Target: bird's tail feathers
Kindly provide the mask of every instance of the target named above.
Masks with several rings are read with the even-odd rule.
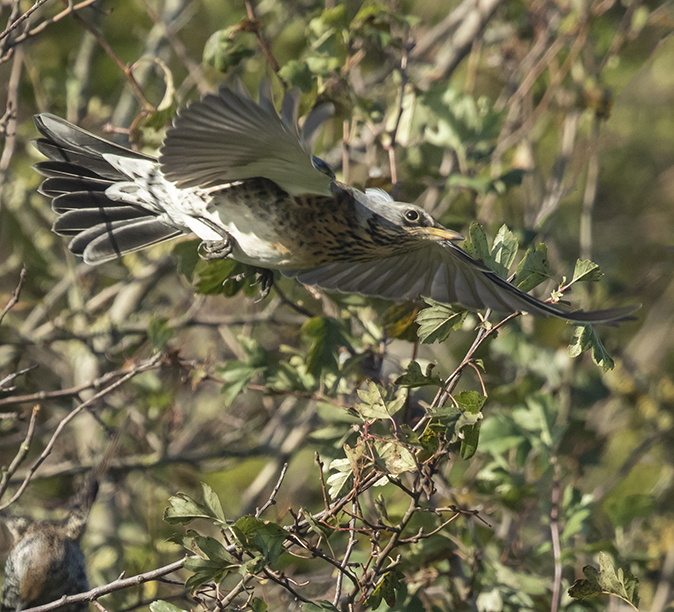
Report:
[[[73,237],[68,247],[74,254],[82,256],[87,264],[99,264],[181,235],[180,230],[163,222],[158,217],[160,213],[130,179],[129,173],[119,169],[135,166],[140,174],[147,174],[150,168],[156,167],[156,160],[99,138],[53,115],[43,114],[35,117],[35,123],[42,136],[34,141],[36,148],[50,159],[34,165],[35,169],[45,177],[40,189],[42,194],[53,199],[52,207],[60,215],[52,227],[57,234]],[[117,158],[126,160],[125,164],[113,163]]]

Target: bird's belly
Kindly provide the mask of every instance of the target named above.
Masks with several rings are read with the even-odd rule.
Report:
[[[272,268],[292,267],[294,258],[292,250],[280,242],[273,219],[264,215],[259,215],[246,204],[235,201],[229,201],[226,206],[219,208],[217,212],[222,226],[234,241],[232,245],[232,258],[247,264],[261,267]]]

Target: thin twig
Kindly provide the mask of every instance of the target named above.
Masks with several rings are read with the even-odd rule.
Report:
[[[551,459],[554,470],[551,498],[550,525],[554,564],[554,575],[551,608],[551,612],[557,612],[559,608],[561,595],[562,577],[561,549],[560,545],[559,522],[560,482],[560,469],[556,454]]]
[[[333,606],[337,607],[340,601],[341,597],[344,576],[349,563],[349,560],[355,546],[356,542],[355,524],[356,520],[355,516],[349,522],[350,529],[347,547],[341,564],[340,565],[340,572],[338,572],[334,599],[333,600]],[[357,513],[357,501],[355,498],[352,503],[352,510],[355,515]],[[354,586],[358,587],[357,581]]]
[[[114,378],[128,374],[127,368],[110,372],[98,378],[74,387],[52,391],[42,391],[30,394],[5,398],[0,400],[0,408],[24,403],[41,402],[54,399],[63,398],[79,395],[82,391],[93,388],[97,390]],[[17,375],[29,370],[25,369]]]
[[[257,518],[272,505],[276,503],[275,498],[280,488],[286,473],[288,466],[287,461],[283,466],[277,482],[268,499],[266,503],[260,508],[256,509],[255,516]]]
[[[25,438],[10,465],[7,469],[3,471],[2,478],[0,481],[0,500],[5,493],[11,477],[13,475],[24,460],[26,458],[35,429],[36,420],[41,406],[37,405],[32,410],[31,417]]]
[[[33,6],[31,7],[23,14],[17,19],[7,25],[7,26],[0,34],[0,40],[1,40],[8,36],[11,32],[17,28],[37,10],[49,0],[37,0]]]
[[[25,278],[27,269],[24,264],[20,273],[19,281],[8,302],[5,306],[0,314],[0,323],[1,325],[3,320],[6,315],[13,307],[18,302]]]
[[[53,17],[47,19],[28,31],[20,35],[11,41],[10,47],[18,45],[25,40],[38,34],[48,27],[50,25],[59,21],[75,12],[93,4],[96,0],[84,0],[77,4],[69,3],[68,7]]]
[[[142,89],[134,77],[132,68],[123,62],[117,55],[109,44],[94,27],[76,13],[73,13],[73,17],[86,29],[95,37],[99,45],[103,48],[106,53],[118,66],[131,86],[140,102],[144,112],[153,112],[157,110],[149,101],[146,97]]]

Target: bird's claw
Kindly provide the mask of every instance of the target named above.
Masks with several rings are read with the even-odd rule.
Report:
[[[260,285],[260,293],[258,297],[255,301],[256,303],[262,301],[268,296],[273,285],[274,275],[270,269],[254,267],[253,268],[235,276],[231,277],[231,280],[238,282],[244,280],[254,274],[258,275],[255,284]]]
[[[201,259],[207,261],[217,259],[224,259],[232,253],[232,246],[230,241],[227,237],[220,240],[211,241],[203,240],[198,247],[198,254]]]

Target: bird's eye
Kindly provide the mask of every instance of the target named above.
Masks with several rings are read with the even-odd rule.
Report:
[[[415,210],[411,209],[405,212],[405,217],[408,221],[413,222],[415,222],[419,220],[419,213]]]

